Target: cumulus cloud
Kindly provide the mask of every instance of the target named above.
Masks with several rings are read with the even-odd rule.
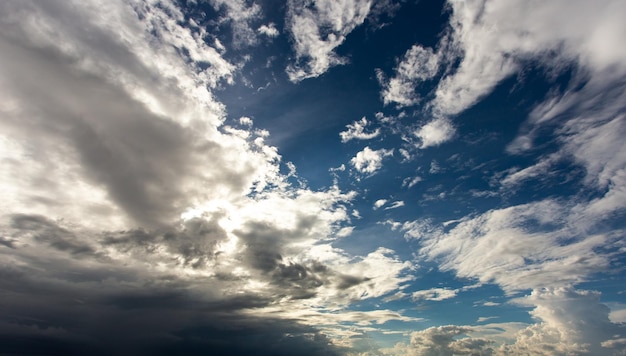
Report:
[[[296,82],[321,75],[333,66],[344,64],[347,60],[337,55],[334,50],[344,42],[346,37],[351,31],[364,22],[371,8],[371,0],[353,0],[338,2],[331,0],[318,0],[311,2],[300,0],[289,0],[288,5],[288,16],[286,20],[286,29],[291,36],[293,48],[295,55],[295,61],[287,67],[286,71],[291,81]]]
[[[296,168],[288,164],[290,174],[282,174],[279,151],[266,143],[268,131],[252,129],[253,120],[241,116],[238,127],[225,126],[226,110],[214,97],[211,90],[232,82],[238,68],[220,55],[225,50],[206,44],[202,29],[189,23],[174,3],[50,1],[41,2],[7,1],[0,4],[0,51],[5,54],[0,71],[1,114],[0,157],[0,186],[5,204],[0,207],[0,267],[3,311],[0,326],[0,353],[22,350],[36,354],[147,353],[174,353],[208,349],[222,353],[291,354],[305,347],[309,353],[339,353],[318,330],[287,314],[303,314],[314,306],[319,315],[343,309],[355,301],[380,297],[396,291],[412,277],[406,274],[413,264],[399,259],[391,249],[377,249],[356,257],[330,245],[331,239],[350,234],[348,205],[356,193],[340,191],[336,186],[318,191],[292,186],[287,181]],[[245,24],[259,13],[244,2],[211,2],[232,17],[243,10]],[[390,151],[382,150],[360,157],[359,170],[373,173]],[[346,322],[412,320],[398,312],[347,317]],[[238,38],[247,44],[245,28]]]
[[[364,117],[362,119],[346,126],[347,130],[339,133],[342,142],[344,143],[349,141],[353,139],[364,140],[368,140],[376,137],[380,135],[380,128],[377,128],[371,132],[367,132],[366,129],[371,123]]]
[[[385,149],[373,150],[366,146],[362,151],[358,152],[355,157],[352,158],[350,162],[359,172],[373,174],[378,170],[382,168],[382,162],[384,158],[393,155],[393,149]]]
[[[273,38],[277,37],[280,34],[276,27],[274,23],[268,23],[270,24],[260,26],[257,30],[257,32],[268,37]]]
[[[378,199],[380,200],[376,200],[374,204],[373,209],[378,209],[385,205],[387,202],[387,200],[385,199]]]
[[[454,137],[455,131],[454,127],[449,120],[440,118],[429,122],[416,130],[414,134],[419,140],[417,147],[424,149],[424,148],[438,146]]]
[[[493,355],[493,349],[492,347],[493,341],[481,338],[469,338],[471,337],[457,338],[473,331],[470,327],[447,325],[448,326],[433,327],[420,331],[411,333],[410,344],[401,343],[397,344],[393,349],[382,349],[384,354],[395,355],[427,356],[478,355]]]
[[[580,354],[603,355],[613,354],[614,349],[619,349],[620,340],[626,333],[626,329],[623,325],[611,323],[608,317],[609,308],[599,302],[600,293],[590,291],[576,290],[570,288],[549,288],[541,290],[534,290],[532,294],[518,301],[520,303],[535,306],[530,314],[540,322],[520,331],[514,344],[502,346],[502,350],[509,353],[518,354]]]

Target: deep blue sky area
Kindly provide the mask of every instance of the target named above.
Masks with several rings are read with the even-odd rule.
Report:
[[[0,326],[0,354],[101,355],[442,355],[623,355],[626,348],[626,51],[625,1],[427,0],[7,0],[0,2]]]

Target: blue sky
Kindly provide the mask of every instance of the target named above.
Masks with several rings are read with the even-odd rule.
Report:
[[[211,0],[1,1],[0,5],[0,185],[3,197],[0,212],[0,354],[423,355],[621,355],[626,347],[625,257],[626,207],[626,4],[622,1],[525,1],[295,0],[281,1]]]

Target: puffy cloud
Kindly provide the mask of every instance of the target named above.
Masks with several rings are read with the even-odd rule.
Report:
[[[286,22],[286,30],[290,33],[295,54],[295,62],[287,66],[287,73],[291,81],[297,82],[307,78],[316,77],[324,73],[331,67],[345,63],[346,59],[337,55],[334,50],[343,43],[347,35],[355,28],[364,22],[370,10],[371,0],[353,0],[338,2],[331,0],[316,0],[312,2],[301,0],[289,0],[288,5],[288,16]]]
[[[438,118],[431,121],[417,129],[414,134],[419,140],[418,147],[422,149],[429,147],[437,146],[448,141],[454,137],[455,131],[454,127],[448,119]]]
[[[289,175],[281,173],[281,155],[265,142],[269,132],[252,128],[252,119],[241,117],[236,128],[224,125],[226,110],[213,96],[211,90],[233,82],[237,67],[222,57],[223,48],[206,44],[204,30],[188,22],[173,2],[53,1],[39,2],[9,1],[0,3],[0,51],[6,54],[0,67],[0,114],[0,186],[5,204],[0,208],[0,266],[2,297],[0,353],[24,350],[34,353],[182,353],[210,348],[218,353],[291,354],[302,347],[315,354],[339,353],[320,332],[300,320],[287,321],[288,314],[314,311],[328,315],[358,300],[380,297],[397,291],[413,277],[407,275],[413,263],[401,261],[392,250],[380,249],[354,257],[330,245],[334,237],[347,235],[351,230],[342,226],[350,219],[346,205],[356,196],[333,187],[318,191],[290,186],[288,179],[296,170],[288,163]],[[257,12],[242,2],[211,2],[231,15],[244,11],[242,22],[252,21]],[[365,314],[345,318],[353,323],[411,319],[395,312]],[[359,168],[378,170],[380,163],[366,155]],[[269,352],[258,340],[266,341],[273,346]],[[380,150],[373,155],[388,156],[392,151]],[[238,37],[245,45],[247,29]]]
[[[366,146],[362,151],[358,152],[355,157],[352,158],[350,162],[359,172],[373,174],[382,167],[382,162],[385,157],[393,155],[393,149],[389,150],[385,149],[373,150]]]
[[[505,353],[523,354],[527,353],[540,355],[549,354],[563,355],[574,354],[608,355],[613,353],[610,349],[619,345],[619,338],[626,335],[626,329],[623,325],[611,323],[608,317],[609,309],[606,305],[599,303],[600,294],[596,292],[576,290],[569,288],[551,288],[540,290],[534,290],[531,295],[517,301],[520,303],[535,306],[530,314],[540,322],[520,331],[514,344],[501,346]]]
[[[380,351],[387,355],[434,356],[469,355],[493,355],[492,341],[480,338],[470,338],[468,337],[457,339],[457,337],[465,335],[474,329],[468,327],[448,325],[447,326],[433,327],[420,331],[411,333],[410,344],[399,343],[393,349],[384,349]]]
[[[257,30],[257,32],[271,38],[275,38],[276,37],[280,34],[276,27],[274,23],[269,23],[268,25],[264,25],[260,26]]]
[[[347,130],[339,133],[342,142],[344,143],[354,139],[362,140],[366,140],[374,138],[380,135],[380,128],[376,128],[376,129],[370,132],[365,131],[367,127],[370,123],[364,116],[362,119],[346,126]]]
[[[374,204],[373,209],[378,209],[385,205],[387,202],[387,200],[385,199],[378,199],[380,200],[376,200]]]

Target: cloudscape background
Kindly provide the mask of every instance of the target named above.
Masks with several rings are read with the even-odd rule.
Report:
[[[0,9],[0,354],[421,355],[625,355],[626,344],[626,2],[619,0],[451,0],[447,1],[381,0],[45,0],[4,0]]]

